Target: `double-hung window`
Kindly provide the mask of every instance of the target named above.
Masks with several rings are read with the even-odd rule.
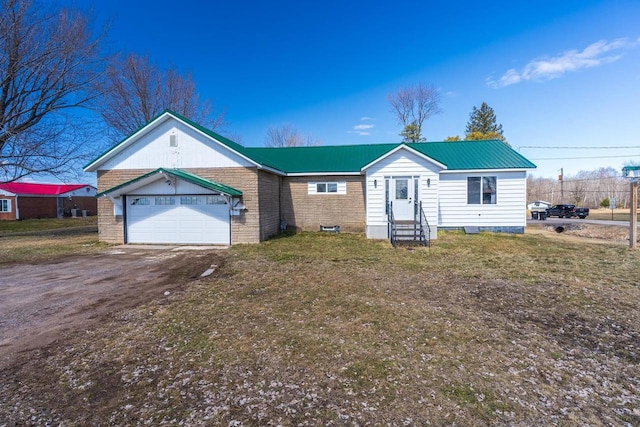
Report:
[[[467,204],[497,204],[497,176],[483,176],[479,177],[467,177]]]
[[[0,199],[0,212],[5,213],[11,212],[11,200],[9,199]]]

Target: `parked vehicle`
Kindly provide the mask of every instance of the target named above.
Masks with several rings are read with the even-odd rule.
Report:
[[[580,218],[581,219],[585,219],[589,214],[589,208],[576,207],[574,210],[574,216],[576,216]]]
[[[557,205],[554,205],[546,210],[547,217],[555,216],[559,218],[565,218],[578,217],[582,219],[586,218],[589,214],[589,208],[578,208],[571,204],[561,204]]]

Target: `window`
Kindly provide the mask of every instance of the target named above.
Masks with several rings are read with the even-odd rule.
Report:
[[[215,195],[217,196],[206,196],[206,203],[207,205],[220,204],[226,204],[226,200],[224,196],[220,195]]]
[[[338,192],[337,183],[317,183],[316,186],[316,192],[319,193],[336,193]]]
[[[200,197],[196,196],[181,196],[180,201],[181,205],[197,205],[201,204],[202,200]]]
[[[389,201],[390,203],[389,196],[390,179],[389,177],[385,177],[385,214],[388,215],[389,213]]]
[[[395,179],[395,199],[398,200],[407,200],[409,196],[408,195],[408,179]]]
[[[346,182],[310,182],[308,185],[308,194],[346,194]]]
[[[0,212],[6,213],[11,212],[11,200],[9,199],[0,199]]]
[[[155,197],[155,205],[175,205],[175,197]]]
[[[487,176],[483,177],[467,177],[467,204],[497,204],[497,177],[493,176]]]
[[[146,197],[136,197],[138,198],[133,198],[131,201],[131,205],[150,205],[150,199]]]

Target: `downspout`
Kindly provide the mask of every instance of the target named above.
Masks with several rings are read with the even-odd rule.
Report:
[[[20,220],[19,215],[18,200],[18,196],[16,193],[15,198],[15,214],[16,220]]]

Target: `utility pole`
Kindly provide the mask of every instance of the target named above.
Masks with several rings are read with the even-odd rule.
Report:
[[[630,181],[630,218],[629,241],[629,246],[631,250],[637,249],[637,231],[638,191],[638,181],[640,178],[640,166],[625,166],[623,169],[623,176],[631,178]]]
[[[630,184],[631,198],[630,221],[630,232],[629,230],[630,249],[636,249],[637,245],[637,218],[638,196],[638,179],[633,179]]]
[[[563,182],[564,184],[563,175],[563,168],[561,168],[560,171],[559,179],[561,186],[561,204],[564,204],[564,187]]]

